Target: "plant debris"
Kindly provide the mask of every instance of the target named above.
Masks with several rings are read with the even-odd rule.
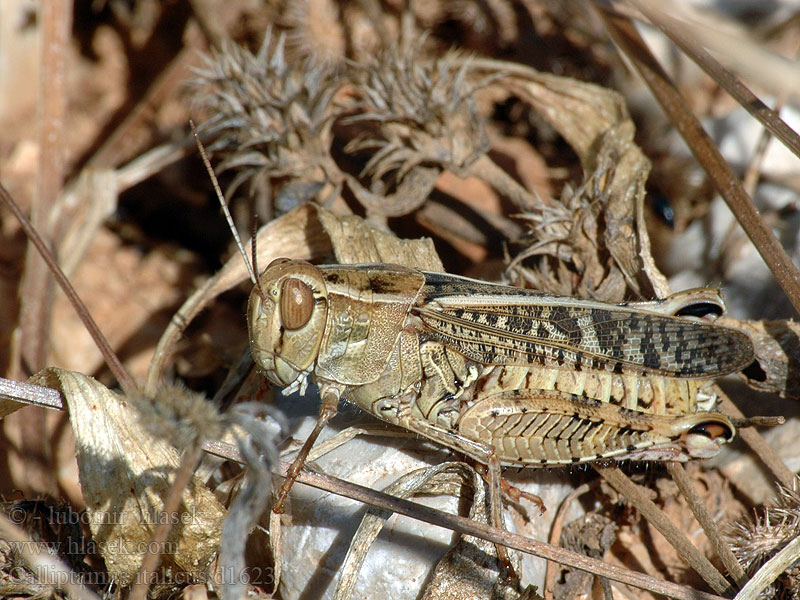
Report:
[[[324,263],[394,263],[608,302],[652,300],[689,287],[725,287],[732,314],[717,321],[749,334],[757,359],[740,377],[741,384],[780,396],[768,414],[787,414],[798,395],[798,356],[790,265],[800,257],[797,235],[800,162],[790,153],[773,169],[765,142],[736,155],[744,126],[739,106],[719,92],[737,81],[681,36],[674,23],[644,0],[612,5],[531,1],[381,3],[322,0],[197,2],[141,0],[75,3],[70,21],[24,1],[0,2],[0,21],[10,28],[0,39],[0,180],[35,223],[141,391],[136,397],[116,394],[114,377],[63,294],[53,292],[15,218],[0,204],[0,376],[54,388],[68,413],[23,406],[35,388],[1,386],[4,518],[23,528],[26,541],[52,544],[58,563],[16,550],[10,534],[0,535],[0,595],[24,597],[177,597],[180,593],[213,597],[405,597],[568,598],[584,592],[616,596],[620,583],[572,569],[551,589],[544,589],[544,559],[511,553],[513,569],[500,578],[494,544],[384,512],[296,485],[284,516],[265,512],[272,501],[272,475],[315,424],[320,402],[314,395],[279,397],[250,367],[244,305],[252,286],[195,149],[188,120],[198,123],[238,231],[255,238],[251,253],[260,268],[281,257]],[[561,545],[651,578],[651,593],[685,597],[738,583],[716,571],[714,553],[679,491],[659,466],[629,469],[682,532],[708,566],[706,581],[688,568],[674,540],[665,541],[606,485],[588,486],[584,505],[568,505]],[[313,451],[310,468],[487,522],[483,479],[448,452],[343,406]],[[747,500],[767,498],[792,475],[755,432],[743,432],[751,462],[772,464],[755,495],[734,466],[687,473],[715,522],[753,513],[731,533],[731,545],[750,578],[797,534],[796,494],[782,489],[775,505],[758,509]],[[734,71],[753,78],[757,93],[794,115],[797,88],[782,56],[796,56],[798,25],[790,11],[752,6],[748,20],[735,13],[674,13]],[[752,248],[733,216],[708,182],[725,180],[724,168],[701,171],[667,130],[685,130],[695,115],[714,125],[715,141],[756,198],[760,231],[779,230],[786,259],[762,236]],[[506,526],[529,538],[546,540],[556,509],[592,472],[572,470],[505,472],[511,488]],[[794,566],[764,587],[761,597],[796,597],[798,576]],[[189,519],[161,529],[153,519],[169,500]],[[687,48],[691,60],[664,49],[650,19]],[[760,113],[769,130],[793,149],[798,141],[765,110]],[[43,566],[79,576],[75,587],[54,584],[41,575]],[[152,587],[138,576],[163,534]],[[549,513],[535,517],[525,493],[542,495]],[[653,51],[663,71],[648,79],[649,59],[638,43]],[[682,94],[665,112],[651,100]],[[762,258],[788,292],[784,300]],[[638,40],[630,16],[644,20]],[[68,552],[76,540],[92,551]],[[642,71],[653,94],[629,68]],[[686,135],[692,149],[708,142]]]

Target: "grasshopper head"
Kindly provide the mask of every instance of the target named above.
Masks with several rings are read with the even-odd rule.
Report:
[[[260,277],[260,286],[255,286],[249,298],[248,307],[248,324],[251,353],[256,364],[273,383],[283,386],[290,385],[310,372],[317,358],[325,327],[328,305],[328,293],[321,272],[308,262],[284,259],[277,259],[271,263]]]

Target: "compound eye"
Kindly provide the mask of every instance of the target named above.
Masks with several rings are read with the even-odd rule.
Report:
[[[722,423],[709,421],[709,422],[700,423],[691,429],[688,433],[693,434],[701,435],[710,439],[711,440],[715,440],[723,436],[727,441],[731,441],[734,435],[732,430]]]
[[[293,278],[287,278],[282,282],[279,306],[281,321],[285,329],[290,331],[299,329],[307,324],[311,318],[314,307],[314,297],[311,288],[301,280]]]

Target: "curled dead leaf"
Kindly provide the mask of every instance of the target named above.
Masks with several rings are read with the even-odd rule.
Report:
[[[511,264],[511,274],[517,281],[541,289],[572,296],[599,297],[608,301],[621,301],[631,296],[662,297],[669,294],[667,281],[654,264],[644,218],[645,183],[651,165],[633,140],[635,130],[621,95],[611,90],[569,78],[542,73],[516,64],[488,60],[475,62],[475,69],[508,74],[487,87],[490,92],[514,95],[531,106],[558,131],[577,153],[584,170],[584,183],[579,190],[565,192],[560,202],[541,203],[521,215],[529,224],[529,244]],[[536,261],[525,260],[535,256],[540,257]]]
[[[85,374],[48,367],[31,377],[30,382],[60,390],[68,405],[70,420],[76,440],[80,480],[92,535],[112,577],[123,585],[131,583],[147,550],[154,529],[166,518],[174,518],[162,512],[163,501],[169,489],[172,472],[179,464],[178,452],[165,441],[152,436],[140,423],[132,406],[122,397]],[[161,552],[164,573],[184,572],[194,579],[203,580],[206,569],[217,552],[225,509],[202,482],[196,478],[183,493],[181,511]]]
[[[716,321],[721,325],[737,328],[748,334],[753,344],[756,362],[742,372],[750,387],[762,391],[778,393],[783,397],[796,399],[800,398],[800,323],[790,320],[760,321],[745,321],[724,317]]]

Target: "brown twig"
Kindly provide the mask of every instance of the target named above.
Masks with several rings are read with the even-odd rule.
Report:
[[[653,0],[627,0],[638,8],[647,18],[677,45],[720,86],[724,89],[746,110],[791,151],[800,158],[800,137],[780,118],[779,114],[764,103],[747,88],[736,76],[724,67],[710,54],[702,46],[695,37],[688,35],[686,25],[659,8]]]
[[[37,171],[37,188],[31,207],[31,217],[37,228],[52,242],[58,239],[60,233],[49,218],[60,195],[64,178],[64,133],[67,110],[67,62],[73,9],[71,0],[54,0],[41,5],[39,38],[40,54],[38,140],[40,155]],[[55,286],[46,265],[29,244],[26,249],[25,264],[19,290],[19,350],[23,364],[13,365],[14,378],[44,368],[50,352],[50,337]],[[57,488],[52,470],[46,467],[52,463],[51,449],[47,443],[46,427],[42,411],[35,411],[19,423],[20,454],[25,457],[24,487],[52,492]]]
[[[601,8],[598,12],[605,22],[608,30],[616,42],[630,59],[657,99],[675,127],[684,138],[695,157],[706,172],[715,189],[721,194],[795,308],[800,312],[800,274],[770,229],[765,226],[751,200],[742,187],[740,182],[675,87],[652,54],[631,22]]]
[[[27,405],[31,405],[58,410],[63,410],[64,406],[59,392],[53,389],[18,381],[2,378],[0,378],[0,398],[14,401]],[[0,407],[0,418],[5,417],[16,409],[16,407],[9,410],[4,410]]]
[[[769,144],[773,137],[769,130],[763,129],[753,152],[753,155],[743,177],[743,187],[748,194],[753,198],[756,188]],[[781,97],[776,101],[774,110],[779,113],[786,101],[786,97]]]
[[[67,99],[66,88],[66,67],[72,18],[72,2],[68,0],[55,0],[42,4],[40,36],[41,55],[39,131],[38,136],[40,155],[37,176],[37,190],[30,217],[38,230],[51,239],[55,238],[56,234],[49,222],[50,213],[61,191],[64,177],[64,147],[63,132],[65,124]],[[19,297],[24,298],[20,311],[22,355],[31,370],[36,371],[45,366],[49,349],[49,335],[54,287],[44,262],[29,248],[26,257],[24,273]]]
[[[696,571],[716,592],[726,595],[732,591],[729,583],[713,565],[687,538],[645,494],[639,487],[635,484],[617,467],[605,467],[595,464],[594,467],[607,482],[622,495],[643,515],[646,520],[658,530],[677,551],[686,564]]]
[[[138,389],[132,377],[126,370],[66,276],[61,269],[50,251],[36,230],[2,184],[0,184],[0,196],[19,221],[24,231],[42,257],[58,283],[71,303],[106,360],[109,367],[116,377],[125,394],[132,394]]]
[[[746,583],[746,573],[729,546],[720,535],[719,527],[711,516],[691,480],[682,465],[676,462],[670,461],[666,466],[669,473],[686,499],[694,515],[702,527],[720,559],[728,572],[740,587]]]
[[[738,431],[739,435],[779,482],[788,489],[793,489],[796,481],[796,476],[755,428],[745,428]],[[743,418],[743,414],[728,396],[717,387],[716,392],[720,400],[720,409],[726,414],[735,418]]]
[[[564,522],[566,515],[575,499],[591,490],[594,486],[593,484],[585,483],[573,490],[562,502],[558,510],[553,522],[549,539],[549,543],[555,547],[559,547]],[[556,578],[558,571],[555,567],[555,563],[551,561],[547,561],[545,574],[544,593],[545,600],[553,600]]]
[[[175,477],[164,503],[162,511],[165,518],[161,520],[153,533],[139,569],[132,585],[128,596],[128,600],[146,600],[151,580],[149,574],[155,571],[158,566],[161,554],[159,549],[163,548],[173,524],[178,521],[174,518],[178,511],[183,497],[183,493],[193,477],[195,469],[202,455],[202,448],[199,443],[195,443],[184,452],[181,462],[175,473]]]
[[[755,190],[758,179],[761,169],[769,144],[773,137],[769,129],[765,128],[762,132],[754,150],[752,159],[745,173],[743,180],[743,185],[746,191],[752,196]],[[779,115],[788,98],[789,94],[783,91],[776,100],[772,110]],[[800,44],[795,42],[794,58],[797,60],[800,49]]]

